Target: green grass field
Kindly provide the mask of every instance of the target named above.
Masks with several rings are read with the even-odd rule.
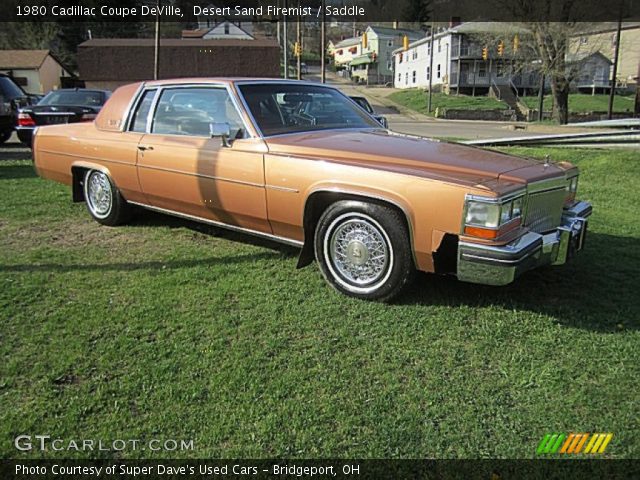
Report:
[[[595,205],[585,251],[571,264],[532,271],[510,287],[496,288],[461,284],[454,279],[420,275],[408,293],[390,305],[353,300],[333,292],[324,282],[316,266],[296,271],[296,251],[146,212],[128,226],[108,229],[91,220],[83,205],[70,203],[70,188],[35,177],[29,160],[0,161],[0,455],[4,458],[38,457],[39,453],[23,454],[14,450],[13,439],[20,434],[48,434],[61,439],[193,439],[195,450],[170,453],[125,450],[119,457],[307,457],[441,458],[464,457],[532,458],[542,435],[551,432],[614,432],[606,456],[620,458],[640,457],[639,394],[640,230],[638,200],[640,169],[636,151],[520,150],[516,153],[571,159],[582,168],[580,195]],[[82,456],[110,457],[114,453],[47,452],[47,458]]]
[[[426,115],[434,115],[435,109],[440,108],[471,110],[491,110],[495,109],[502,110],[508,108],[506,104],[496,99],[485,96],[447,95],[442,93],[432,93],[432,112],[428,113],[427,109],[428,105],[428,93],[422,89],[407,89],[392,93],[388,98],[397,103],[405,107]]]
[[[574,113],[587,112],[608,112],[609,95],[599,94],[594,95],[586,94],[569,94],[569,110]],[[632,95],[616,95],[614,98],[614,112],[633,112],[635,97]],[[528,107],[537,110],[539,105],[539,101],[537,96],[529,96],[525,97],[521,97],[521,101]],[[551,95],[546,95],[544,99],[544,110],[549,112],[552,108],[553,102]]]
[[[388,98],[405,107],[426,115],[434,115],[436,108],[444,108],[470,110],[508,109],[507,105],[499,100],[485,96],[448,95],[441,93],[433,93],[432,100],[432,113],[427,113],[427,92],[422,89],[407,89],[392,93]],[[594,96],[587,94],[569,94],[569,111],[574,113],[585,112],[606,112],[608,108],[609,96],[600,94]],[[614,99],[614,112],[632,112],[634,107],[634,95],[617,95]],[[519,97],[528,108],[538,109],[538,96]],[[544,102],[544,110],[552,110],[552,96],[546,95]]]

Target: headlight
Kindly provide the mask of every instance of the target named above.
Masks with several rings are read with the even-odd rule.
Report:
[[[513,223],[519,223],[522,215],[524,195],[523,195],[503,201],[488,198],[485,200],[481,198],[475,197],[467,199],[464,227],[464,233],[468,235],[491,239],[497,238],[504,233],[503,226],[507,226],[511,227]]]
[[[494,228],[498,226],[500,218],[500,205],[496,204],[483,203],[475,201],[469,201],[467,207],[467,213],[465,222],[466,224],[490,227]]]

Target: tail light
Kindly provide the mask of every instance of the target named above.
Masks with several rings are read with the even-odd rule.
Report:
[[[35,122],[31,116],[27,113],[19,113],[18,116],[18,126],[25,127],[33,127],[36,125]]]
[[[83,122],[90,122],[94,121],[97,115],[94,113],[84,113],[81,117],[80,121]]]

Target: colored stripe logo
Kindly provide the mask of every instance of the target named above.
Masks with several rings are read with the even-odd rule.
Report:
[[[559,433],[551,433],[545,435],[540,442],[536,451],[537,454],[577,454],[581,453],[588,454],[600,454],[604,453],[608,445],[613,437],[613,433],[573,433],[569,434]]]

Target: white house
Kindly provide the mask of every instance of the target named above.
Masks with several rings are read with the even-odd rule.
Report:
[[[335,44],[333,48],[334,63],[337,69],[341,69],[348,68],[352,60],[356,57],[361,55],[362,49],[361,37],[351,37],[343,40]]]
[[[492,87],[512,86],[521,93],[538,87],[538,75],[530,71],[523,71],[515,68],[517,53],[513,49],[513,43],[519,41],[519,36],[527,34],[523,29],[495,22],[469,22],[451,26],[434,33],[433,40],[434,45],[432,67],[431,63],[431,35],[409,44],[408,49],[400,48],[393,51],[395,67],[393,84],[397,88],[428,88],[430,79],[434,88],[468,94],[486,94]],[[501,31],[505,50],[501,56],[497,45],[482,45],[482,34],[494,34]],[[482,49],[487,46],[487,60],[483,59]]]

